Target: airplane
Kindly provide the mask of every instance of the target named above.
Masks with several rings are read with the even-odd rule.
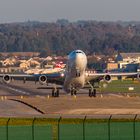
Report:
[[[57,83],[61,85],[65,92],[70,93],[72,94],[70,95],[76,95],[78,90],[82,88],[86,88],[86,85],[88,85],[89,92],[89,96],[92,97],[96,97],[96,86],[95,88],[96,83],[98,83],[102,80],[103,80],[108,83],[110,83],[112,79],[112,76],[116,76],[116,77],[120,76],[124,76],[136,78],[139,80],[140,80],[140,73],[137,72],[129,73],[88,73],[86,72],[87,64],[87,57],[85,53],[81,50],[74,50],[76,51],[72,51],[68,56],[68,60],[66,65],[66,69],[59,72],[48,74],[33,74],[29,75],[25,74],[9,74],[3,75],[5,74],[0,74],[0,77],[2,77],[3,81],[8,84],[9,83],[14,79],[23,80],[25,84],[26,79],[27,80],[34,80],[35,82],[39,81],[40,84],[47,84],[48,82],[53,83]],[[54,97],[58,97],[59,95],[59,90],[60,88],[56,86],[52,86],[54,87],[46,87],[46,89],[52,89],[52,96]]]

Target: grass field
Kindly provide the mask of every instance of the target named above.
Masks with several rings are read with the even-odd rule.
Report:
[[[100,88],[98,90],[99,92],[103,92],[116,93],[140,93],[140,83],[139,81],[125,80],[114,80],[116,81],[112,81],[112,82],[105,85],[106,84],[102,82],[100,85]]]
[[[94,140],[92,139],[101,140],[108,140],[109,136],[112,138],[110,140],[124,139],[131,140],[133,139],[134,135],[138,138],[140,138],[139,130],[140,126],[139,120],[135,120],[135,126],[134,123],[134,118],[130,119],[113,119],[109,120],[109,118],[107,119],[85,119],[87,120],[76,118],[62,118],[61,121],[59,119],[42,118],[38,118],[35,120],[31,118],[11,118],[7,127],[7,121],[10,119],[6,118],[1,118],[0,121],[0,138],[3,140],[33,140],[83,140],[81,139],[90,140]]]

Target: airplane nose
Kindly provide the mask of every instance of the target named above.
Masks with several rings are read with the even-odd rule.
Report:
[[[75,64],[77,67],[81,67],[84,63],[84,67],[85,66],[84,62],[85,64],[85,57],[81,54],[77,54],[75,58]]]
[[[76,54],[75,58],[77,62],[78,60],[78,62],[84,59],[84,56],[81,54]]]

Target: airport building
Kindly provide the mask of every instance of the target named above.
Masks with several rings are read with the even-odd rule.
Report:
[[[126,69],[128,71],[138,71],[139,70],[140,60],[140,53],[119,53],[116,58],[116,62],[118,63],[118,68],[121,69]]]

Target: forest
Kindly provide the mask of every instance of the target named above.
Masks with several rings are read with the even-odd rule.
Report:
[[[19,23],[12,23],[0,24],[0,52],[40,52],[42,56],[47,55],[67,55],[71,51],[76,49],[80,49],[86,52],[86,54],[91,55],[96,53],[97,54],[111,55],[118,52],[140,52],[140,22],[120,22],[122,21],[114,22],[108,22],[88,21],[84,21],[70,22],[64,19],[60,19],[55,22],[51,23],[45,22],[31,21]]]

